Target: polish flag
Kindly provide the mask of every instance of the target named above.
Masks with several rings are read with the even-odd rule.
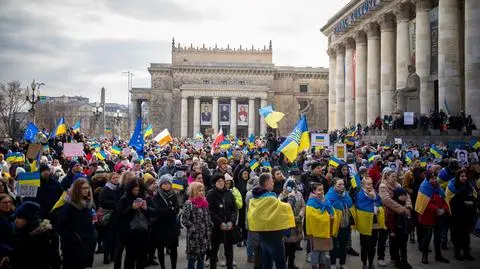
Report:
[[[224,137],[222,128],[220,128],[219,132],[217,134],[213,143],[212,144],[212,153],[214,149],[218,147],[221,142],[225,140],[225,137]]]
[[[162,132],[157,135],[154,139],[156,142],[160,144],[160,146],[164,146],[165,145],[173,140],[168,130],[169,129],[164,129]]]

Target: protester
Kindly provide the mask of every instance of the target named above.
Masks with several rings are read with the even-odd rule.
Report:
[[[120,178],[120,174],[114,172],[109,175],[108,181],[103,188],[99,195],[99,207],[97,213],[98,218],[99,218],[98,222],[105,226],[106,230],[104,240],[104,258],[103,263],[108,264],[114,260],[115,247],[116,241],[116,230],[114,226],[115,222],[116,221],[112,221],[113,213],[115,211],[116,205],[120,197],[117,196],[116,190],[118,187]],[[103,212],[103,215],[101,216],[100,212]]]
[[[10,260],[11,252],[14,246],[14,227],[15,209],[14,202],[11,196],[5,193],[0,193],[0,268],[6,267],[10,264]]]

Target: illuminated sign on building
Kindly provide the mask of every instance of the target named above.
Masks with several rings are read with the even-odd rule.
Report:
[[[344,31],[350,25],[361,18],[372,10],[373,10],[379,5],[382,0],[365,0],[364,2],[351,13],[340,21],[335,27],[334,32],[337,33]]]

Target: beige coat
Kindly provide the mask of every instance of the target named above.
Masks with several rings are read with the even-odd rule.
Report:
[[[393,211],[398,214],[402,213],[404,209],[404,207],[396,202],[393,198],[394,190],[398,187],[402,187],[399,183],[395,182],[391,183],[384,179],[380,182],[379,189],[379,194],[385,209]],[[412,208],[412,205],[411,200],[409,195],[407,193],[406,207],[408,208]]]

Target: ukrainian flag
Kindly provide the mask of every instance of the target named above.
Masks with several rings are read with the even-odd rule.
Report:
[[[68,192],[64,191],[61,196],[57,201],[52,208],[50,212],[51,212],[58,208],[62,207],[65,203],[65,198],[67,197],[67,193]]]
[[[284,154],[290,162],[294,162],[298,155],[298,153],[304,150],[308,150],[310,147],[310,139],[308,129],[307,120],[304,114],[298,121],[296,126],[291,133],[280,146],[276,151]]]
[[[265,161],[261,163],[262,167],[264,167],[268,169],[268,170],[272,170],[272,167],[270,163],[271,162]]]
[[[148,125],[145,130],[144,133],[144,138],[146,138],[152,135],[153,133],[153,128],[152,124],[148,124]]]
[[[72,126],[73,132],[78,133],[80,132],[81,125],[81,121],[79,120]]]
[[[333,156],[331,156],[329,161],[328,165],[333,166],[335,168],[336,168],[340,165],[345,163],[341,160]]]
[[[347,191],[342,195],[338,194],[334,189],[335,188],[330,188],[325,197],[333,207],[334,215],[334,219],[332,236],[335,237],[338,235],[338,231],[341,223],[343,214],[342,213],[345,208],[349,209],[349,210],[353,217],[355,213],[352,200]]]
[[[428,158],[426,157],[421,157],[420,160],[420,165],[423,169],[424,168],[427,166],[427,162]]]
[[[31,164],[30,162],[30,172],[37,172],[39,170],[40,162],[40,153],[38,153],[36,157],[32,162]]]
[[[414,156],[413,155],[411,152],[407,152],[405,155],[405,159],[407,163],[408,164],[409,164],[414,160]]]
[[[231,149],[229,149],[229,151],[228,149],[226,153],[227,155],[228,160],[229,159],[233,159],[233,154]]]
[[[268,106],[259,109],[259,111],[260,115],[263,117],[268,126],[269,126],[274,129],[278,128],[278,122],[284,117],[284,113],[280,112],[274,111],[272,105],[268,105]]]
[[[346,137],[344,141],[346,145],[350,146],[354,146],[355,144],[355,139],[352,137],[348,137],[347,139]]]
[[[96,155],[99,160],[105,160],[108,156],[103,150],[95,153],[97,154]]]
[[[369,154],[367,158],[368,158],[368,162],[370,162],[370,163],[374,161],[376,157],[376,154],[372,152],[372,153]]]
[[[17,178],[19,185],[27,185],[31,186],[40,187],[40,173],[38,172],[23,172],[25,173],[20,173],[17,177]]]
[[[58,135],[66,134],[67,129],[64,117],[60,118],[54,132],[52,132],[53,137],[60,136]]]
[[[256,159],[252,159],[249,164],[249,166],[251,170],[252,171],[253,171],[260,165],[258,161]]]
[[[453,179],[449,181],[447,187],[445,194],[445,200],[446,200],[449,205],[451,200],[458,192],[458,191],[455,186],[455,179]],[[477,193],[474,186],[471,186],[471,188],[473,192],[473,195],[476,199],[477,197]],[[465,184],[471,184],[468,180]]]
[[[238,146],[243,146],[244,144],[245,143],[241,140],[237,138],[235,138],[235,141]]]
[[[92,144],[91,148],[95,149],[95,151],[100,151],[100,145],[96,143]]]
[[[255,143],[254,144],[255,140],[255,137],[253,133],[251,134],[250,135],[248,139],[248,145],[250,148],[251,149],[254,147]]]
[[[180,190],[180,191],[184,190],[184,186],[182,180],[178,179],[174,179],[172,182],[172,188],[175,190]]]
[[[23,153],[19,152],[13,152],[15,153],[10,153],[5,156],[5,158],[8,163],[23,162],[25,161]]]
[[[357,134],[355,129],[351,131],[345,136],[348,137],[355,137],[356,135]]]
[[[229,149],[231,146],[230,142],[226,140],[225,140],[221,142],[220,141],[219,147],[222,149]]]
[[[307,200],[306,207],[306,219],[305,217],[306,225],[306,235],[318,238],[331,238],[331,220],[330,216],[334,216],[333,208],[329,201],[326,198],[323,202],[318,198],[312,197]]]
[[[442,159],[443,156],[443,152],[439,149],[434,146],[433,145],[430,149],[430,154],[431,152],[434,156],[434,157],[438,159]]]
[[[378,194],[375,199],[370,198],[363,190],[357,194],[356,205],[356,217],[355,222],[356,228],[360,234],[366,235],[370,235],[372,234],[374,214],[374,206],[378,208],[377,215],[378,228],[382,229],[386,229],[385,222],[385,212]]]
[[[120,155],[122,151],[122,150],[121,148],[117,146],[113,146],[111,149],[111,153],[118,155]]]
[[[478,138],[472,138],[470,142],[470,145],[473,149],[478,150],[480,147],[480,140],[479,142]]]
[[[422,215],[427,207],[430,200],[435,192],[439,194],[442,198],[445,198],[445,193],[441,187],[434,188],[429,181],[430,180],[425,179],[421,184],[420,186],[415,205],[415,211]]]
[[[247,218],[249,230],[254,232],[273,231],[280,231],[295,227],[295,218],[290,204],[279,201],[274,192],[268,192],[256,197],[254,196],[249,202],[249,208]]]
[[[361,186],[361,180],[362,180],[360,175],[361,174],[357,173],[355,175],[351,177],[351,185],[353,189],[354,189]]]

